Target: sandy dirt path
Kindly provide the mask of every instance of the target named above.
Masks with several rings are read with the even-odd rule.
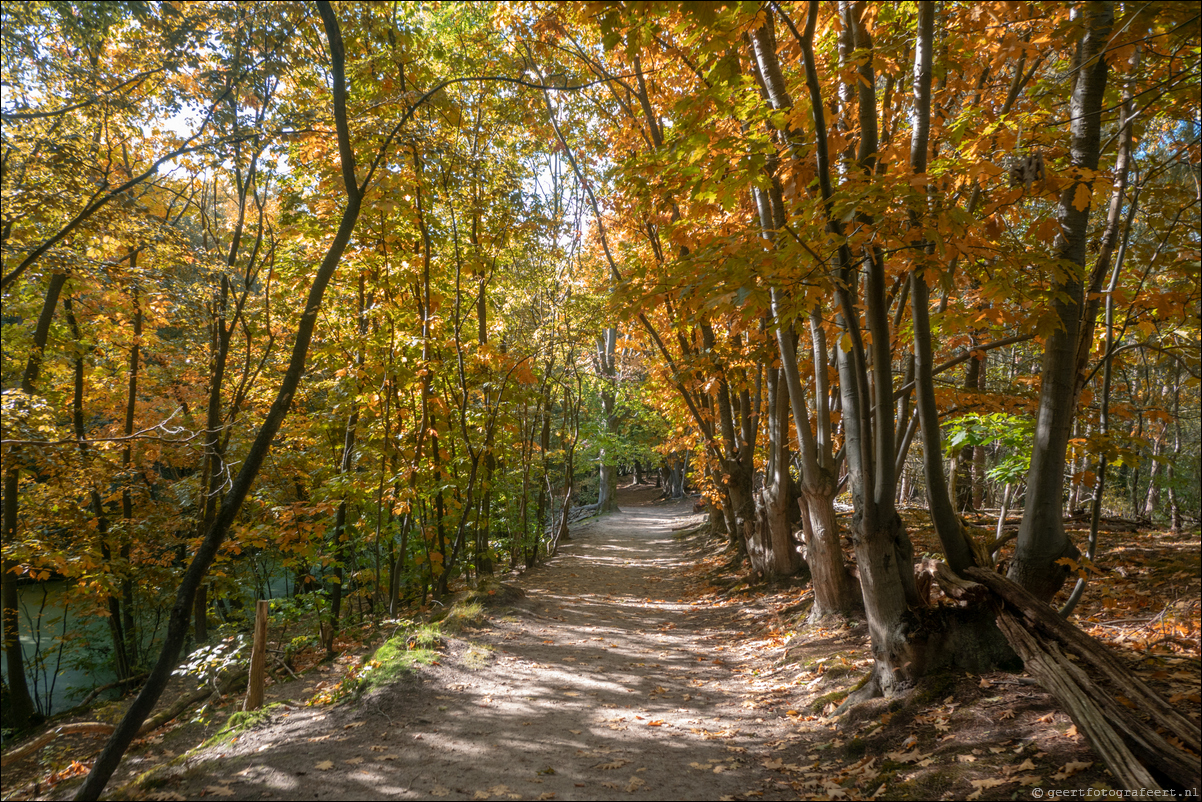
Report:
[[[796,798],[796,793],[763,765],[789,735],[783,712],[744,707],[748,681],[722,644],[738,633],[734,609],[697,605],[682,575],[690,561],[686,545],[674,531],[695,520],[689,503],[655,502],[656,490],[624,493],[621,511],[578,527],[555,559],[515,581],[528,595],[515,610],[499,610],[485,628],[468,633],[468,639],[493,650],[484,665],[469,669],[462,655],[481,651],[457,642],[437,665],[423,667],[416,676],[373,693],[351,706],[294,709],[228,745],[195,754],[157,793],[160,798],[431,799],[643,799]]]

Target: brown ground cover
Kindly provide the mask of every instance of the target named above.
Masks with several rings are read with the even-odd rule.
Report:
[[[980,799],[1029,798],[1035,789],[1109,788],[1108,774],[1048,695],[1020,674],[941,674],[900,699],[872,701],[836,718],[837,704],[869,669],[866,629],[854,621],[804,627],[808,591],[801,582],[768,588],[727,567],[718,542],[701,532],[691,501],[663,502],[651,488],[628,488],[620,496],[622,512],[578,526],[555,560],[506,582],[525,596],[503,590],[486,617],[445,640],[434,662],[359,698],[322,704],[373,656],[363,649],[300,672],[300,679],[268,687],[269,710],[255,726],[201,748],[195,746],[216,731],[225,716],[163,730],[137,743],[110,788],[148,799],[291,799],[374,798],[467,799],[793,799],[797,798]],[[1196,716],[1198,712],[1199,545],[1196,537],[1107,532],[1099,552],[1099,571],[1077,615],[1080,625],[1115,645],[1138,672]],[[63,798],[100,740],[81,737],[57,741],[40,756],[4,771],[4,796]],[[919,510],[906,512],[918,552],[935,551]]]

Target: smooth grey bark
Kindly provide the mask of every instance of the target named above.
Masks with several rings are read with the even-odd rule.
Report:
[[[605,328],[597,344],[597,363],[598,377],[602,384],[600,396],[602,404],[602,411],[607,433],[614,435],[617,425],[617,419],[615,413],[616,352],[617,328]],[[616,495],[617,485],[617,469],[606,449],[602,449],[600,455],[598,511],[603,513],[618,511]]]
[[[1093,178],[1068,180],[1057,207],[1060,230],[1055,243],[1058,258],[1068,267],[1064,279],[1055,283],[1053,309],[1058,321],[1055,331],[1048,337],[1042,362],[1040,397],[1024,511],[1009,577],[1039,598],[1048,601],[1065,583],[1069,569],[1056,561],[1065,558],[1075,559],[1081,554],[1065,534],[1062,512],[1065,456],[1075,413],[1078,390],[1078,353],[1085,300],[1084,275],[1091,203],[1077,204],[1078,188],[1092,189]],[[1108,69],[1104,52],[1113,27],[1114,11],[1113,2],[1091,2],[1084,5],[1082,32],[1075,61],[1076,80],[1070,104],[1071,166],[1095,172],[1099,164],[1101,120]]]
[[[1113,374],[1115,301],[1114,297],[1139,203],[1140,186],[1136,186],[1131,198],[1122,235],[1105,293],[1104,316],[1105,344],[1102,368],[1103,374],[1100,396],[1099,429],[1104,441],[1110,432],[1109,407]],[[1116,178],[1112,192],[1107,223],[1099,260],[1104,267],[1117,238],[1129,170],[1132,161],[1134,105],[1131,87],[1129,83],[1124,90],[1124,119],[1116,170]],[[1087,558],[1092,561],[1096,552],[1108,463],[1108,455],[1104,450],[1099,458],[1091,503]],[[1086,578],[1079,576],[1067,600],[1060,610],[1062,617],[1068,618],[1079,602],[1086,586]]]
[[[934,391],[931,334],[929,318],[929,288],[921,268],[916,268],[910,275],[910,294],[914,335],[914,364],[915,404],[921,425],[923,448],[923,462],[930,515],[944,550],[950,568],[957,573],[968,567],[979,565],[953,507],[943,467],[940,423]],[[914,71],[914,121],[911,145],[911,168],[916,175],[926,174],[930,124],[934,4],[923,3],[918,5],[918,13]],[[911,224],[920,229],[922,213],[911,210]],[[924,244],[923,253],[929,250]]]
[[[778,287],[770,287],[773,327],[800,452],[802,501],[798,502],[805,520],[806,556],[816,601],[811,609],[811,620],[818,620],[827,615],[852,613],[857,605],[851,579],[844,566],[838,527],[833,505],[835,486],[830,470],[831,424],[827,400],[829,392],[826,377],[824,332],[818,307],[811,308],[810,321],[814,347],[815,399],[817,435],[813,432],[804,388],[799,371],[794,328],[785,316],[786,297]],[[791,110],[794,104],[786,85],[777,55],[773,16],[769,14],[764,23],[750,32],[750,41],[764,96],[775,110]],[[787,222],[779,182],[774,179],[768,191],[756,189],[754,193],[763,237],[773,243]],[[794,138],[786,130],[786,143],[792,160],[801,161],[804,155]],[[812,26],[807,41],[812,43]]]

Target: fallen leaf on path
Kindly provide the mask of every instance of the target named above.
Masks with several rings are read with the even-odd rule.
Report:
[[[923,754],[916,750],[909,752],[890,752],[885,755],[886,759],[901,763],[918,763],[931,757],[933,753]]]
[[[320,761],[313,767],[320,771],[328,771],[334,768],[334,761],[326,760],[324,761]]]
[[[606,781],[601,781],[600,785],[607,788],[615,790],[620,790],[622,786],[618,783]],[[583,785],[582,783],[577,785]]]
[[[570,729],[569,732],[578,735],[582,733],[582,730]]]
[[[355,757],[347,759],[343,761],[349,764],[356,765],[363,762],[364,758],[360,757]]]
[[[205,792],[206,794],[218,796],[234,796],[234,791],[227,786],[217,785],[211,785],[206,787]]]
[[[664,726],[665,722],[662,720],[655,720],[647,722],[647,726],[655,727],[659,727]]]
[[[1053,780],[1063,780],[1091,767],[1094,763],[1090,762],[1078,762],[1070,761],[1057,772],[1053,776]]]
[[[625,789],[627,793],[632,793],[645,784],[645,781],[641,778],[637,776],[632,776]]]
[[[613,761],[599,764],[593,767],[594,769],[607,770],[614,770],[619,769],[630,762],[629,760],[619,758]]]
[[[963,763],[971,763],[976,761],[976,757],[970,754],[961,754],[957,756],[957,761]]]
[[[556,795],[555,792],[544,792],[535,799],[540,800],[547,800],[554,799]]]

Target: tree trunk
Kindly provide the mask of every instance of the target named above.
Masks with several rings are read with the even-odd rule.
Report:
[[[91,476],[91,456],[86,440],[83,406],[84,388],[84,354],[86,350],[79,325],[74,315],[71,297],[66,297],[63,302],[65,317],[75,342],[72,417],[73,430],[79,445],[80,458],[85,475]],[[108,627],[113,646],[113,669],[120,682],[132,676],[123,632],[119,598],[110,593],[106,600],[108,611]],[[95,484],[90,483],[89,494],[96,521],[97,547],[105,566],[111,565],[111,550],[107,539],[109,524],[101,495]]]
[[[276,398],[257,434],[237,475],[233,480],[210,530],[206,533],[184,575],[177,591],[160,654],[142,690],[133,702],[109,739],[75,798],[81,800],[97,800],[124,753],[155,705],[171,676],[188,631],[195,593],[234,521],[256,477],[274,438],[287,414],[304,373],[307,356],[324,293],[354,230],[362,203],[362,188],[356,183],[354,159],[346,117],[346,105],[343,45],[336,16],[328,2],[319,2],[318,6],[330,46],[333,77],[334,110],[347,202],[335,236],[315,275],[303,308],[289,363]]]
[[[602,410],[607,434],[611,437],[616,435],[617,421],[615,413],[616,400],[614,390],[614,383],[616,379],[616,350],[617,328],[606,328],[598,345],[598,355],[599,377],[603,387],[601,392]],[[616,496],[617,484],[617,469],[606,449],[602,449],[600,455],[598,512],[604,513],[618,511]]]
[[[1079,557],[1079,552],[1064,532],[1062,506],[1065,457],[1077,399],[1077,355],[1084,299],[1084,272],[1091,202],[1079,209],[1078,190],[1091,191],[1093,178],[1069,180],[1059,202],[1060,231],[1056,243],[1057,256],[1064,262],[1076,266],[1055,287],[1053,308],[1059,323],[1047,340],[1042,361],[1040,399],[1031,463],[1027,479],[1027,496],[1015,554],[1009,577],[1044,601],[1051,599],[1067,579],[1067,568],[1056,560]],[[1112,29],[1114,9],[1111,1],[1085,4],[1083,31],[1078,48],[1075,85],[1071,101],[1071,160],[1073,167],[1095,172],[1099,163],[1101,119],[1107,75],[1105,48]]]
[[[124,526],[120,551],[123,565],[122,590],[122,626],[125,643],[125,654],[131,665],[138,663],[138,640],[134,616],[133,586],[129,562],[133,524],[133,511],[131,485],[133,478],[132,440],[127,439],[122,458],[124,477],[122,492],[122,515]],[[141,306],[136,285],[130,291],[134,314],[133,323],[134,338],[131,344],[128,375],[128,389],[124,425],[124,436],[129,439],[134,431],[140,361],[140,349],[143,330]],[[137,268],[137,251],[131,257],[131,271]]]
[[[0,564],[0,610],[2,614],[4,650],[8,675],[8,697],[5,714],[8,727],[23,728],[33,721],[36,711],[29,689],[24,667],[24,657],[19,638],[19,599],[15,582],[17,563],[5,558]],[[58,299],[67,277],[66,272],[56,272],[51,275],[34,333],[33,344],[22,378],[21,391],[26,396],[33,396]],[[16,542],[19,506],[20,469],[17,465],[18,455],[15,451],[8,453],[9,467],[5,469],[0,537],[7,548]]]

